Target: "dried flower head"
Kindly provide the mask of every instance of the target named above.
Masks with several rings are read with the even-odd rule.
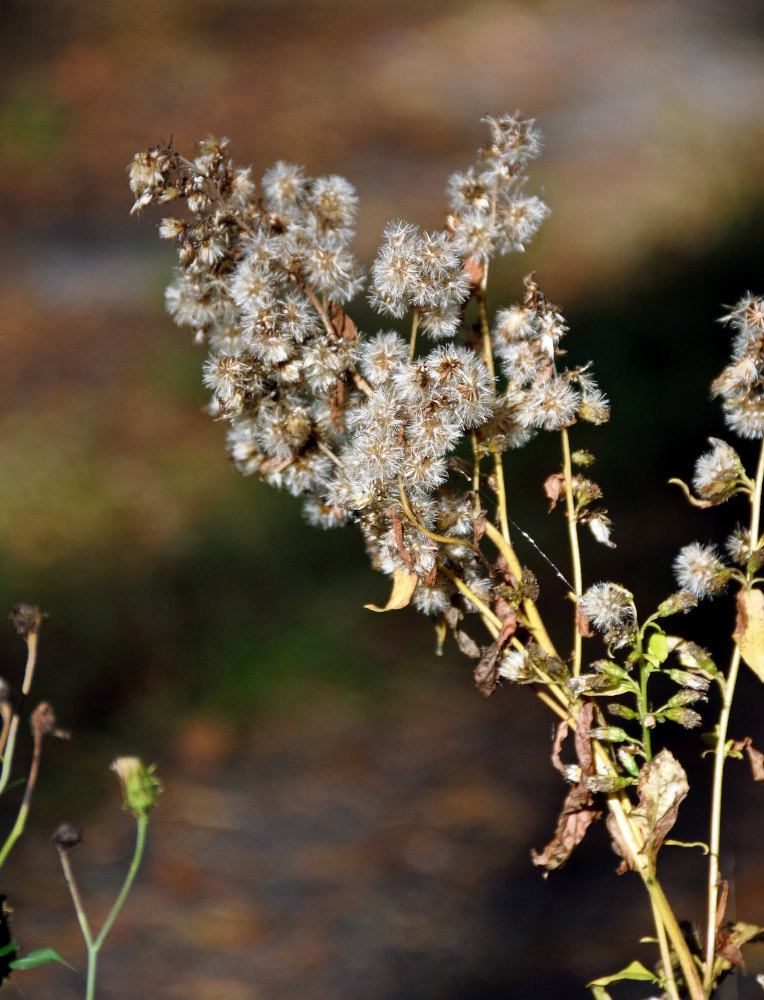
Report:
[[[680,587],[687,590],[697,598],[712,597],[719,593],[726,587],[731,575],[731,570],[721,562],[714,545],[705,545],[695,542],[682,548],[674,561],[674,573]]]

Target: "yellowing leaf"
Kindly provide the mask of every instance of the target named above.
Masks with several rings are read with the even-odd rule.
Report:
[[[740,651],[741,657],[760,679],[764,683],[764,594],[759,588],[749,590],[740,590],[737,595],[737,604],[738,610],[735,629],[733,637]]]
[[[651,972],[641,963],[635,960],[631,962],[628,966],[616,973],[609,976],[601,977],[587,984],[590,989],[607,986],[615,982],[624,980],[645,981],[657,983],[659,980],[655,973]]]
[[[382,607],[372,604],[363,605],[366,609],[378,612],[382,612],[404,608],[408,605],[419,580],[418,576],[402,568],[398,568],[394,570],[392,591],[386,605]]]

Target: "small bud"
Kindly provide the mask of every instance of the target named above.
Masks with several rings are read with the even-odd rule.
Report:
[[[629,736],[622,728],[614,726],[593,727],[590,731],[590,736],[594,739],[610,742],[625,742],[630,740]]]
[[[598,774],[587,777],[583,783],[585,788],[594,794],[600,793],[609,794],[615,793],[628,786],[634,784],[634,780],[613,774]]]
[[[123,797],[123,808],[132,812],[136,818],[147,815],[158,803],[158,798],[162,791],[162,785],[154,773],[155,765],[145,766],[139,757],[122,757],[114,760],[110,768],[116,774],[121,784]]]
[[[680,590],[668,596],[658,607],[657,612],[658,617],[668,617],[676,613],[681,612],[685,613],[698,605],[698,598],[688,590]]]
[[[666,718],[676,722],[687,729],[695,728],[701,724],[702,718],[698,712],[688,708],[679,707],[668,709],[664,714]]]
[[[13,605],[12,610],[9,616],[18,634],[22,635],[26,638],[29,634],[39,634],[42,623],[47,614],[41,611],[40,607],[24,602],[18,602]]]
[[[81,843],[83,838],[82,831],[77,827],[71,824],[64,822],[59,825],[54,832],[52,839],[58,850],[63,852],[68,851]]]

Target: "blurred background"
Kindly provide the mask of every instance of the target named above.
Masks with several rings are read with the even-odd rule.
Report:
[[[52,944],[82,969],[82,953],[48,835],[62,818],[86,826],[86,843],[74,857],[96,916],[108,907],[126,862],[131,832],[107,764],[119,752],[157,760],[168,790],[153,825],[146,868],[102,960],[103,997],[424,1000],[588,996],[584,982],[651,953],[635,941],[651,928],[639,887],[615,878],[604,829],[596,829],[565,870],[542,882],[527,853],[549,840],[564,789],[548,763],[550,720],[527,692],[502,688],[486,703],[472,687],[469,663],[452,652],[435,660],[431,627],[412,613],[372,616],[362,603],[385,603],[386,581],[369,570],[356,533],[320,533],[303,524],[297,502],[234,474],[223,454],[224,429],[202,414],[201,353],[163,312],[163,293],[174,259],[154,233],[160,214],[132,217],[125,168],[136,151],[169,138],[185,154],[206,134],[229,135],[232,159],[259,175],[278,158],[351,179],[361,199],[356,252],[369,262],[386,221],[402,217],[428,228],[442,225],[446,178],[469,163],[486,134],[480,116],[518,109],[537,120],[547,140],[528,183],[554,210],[534,246],[493,273],[495,306],[516,301],[530,269],[570,322],[570,363],[590,360],[613,404],[612,422],[575,440],[593,450],[619,547],[615,554],[586,543],[587,580],[623,579],[645,613],[670,590],[672,557],[687,541],[721,537],[743,510],[710,514],[689,509],[667,477],[688,477],[708,435],[725,433],[706,387],[724,363],[729,338],[715,320],[747,290],[761,293],[764,18],[756,0],[590,0],[586,2],[404,0],[5,0],[0,10],[0,344],[0,608],[25,599],[48,610],[35,693],[52,701],[74,741],[48,745],[31,830],[2,873],[18,939],[26,949]],[[761,789],[732,764],[729,872],[741,918],[764,923],[762,874],[748,848],[764,812]],[[540,484],[560,459],[541,442],[507,461],[514,519],[565,569],[561,518],[547,517]],[[8,997],[80,996],[82,973],[40,971],[13,976]],[[669,876],[684,916],[698,918],[698,859],[679,857]],[[686,618],[686,629],[723,654],[731,626],[729,607]],[[680,820],[688,840],[703,838],[703,767]],[[8,623],[0,632],[3,674],[18,684],[24,648]],[[526,549],[552,607],[566,605],[553,575]],[[742,708],[732,735],[762,737],[760,713]],[[740,703],[761,698],[757,681],[744,677]],[[361,301],[354,315],[372,333],[378,324]]]

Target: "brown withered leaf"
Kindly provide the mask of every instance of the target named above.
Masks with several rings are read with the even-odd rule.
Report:
[[[493,692],[498,683],[498,663],[501,653],[501,649],[495,642],[483,650],[481,657],[473,672],[475,683],[480,693],[487,697]]]
[[[518,582],[515,576],[512,572],[506,559],[503,555],[499,555],[493,565],[494,570],[500,574],[505,584],[515,590],[518,586]]]
[[[464,262],[463,268],[464,272],[469,278],[472,285],[476,288],[480,283],[484,274],[484,270],[483,265],[479,257],[472,255]]]
[[[397,549],[406,567],[410,572],[413,571],[413,562],[410,553],[405,547],[403,539],[403,528],[402,523],[395,513],[390,514],[392,524],[394,541]]]
[[[641,842],[637,852],[639,859],[653,867],[660,847],[676,821],[679,806],[689,791],[686,773],[680,764],[667,749],[663,749],[640,768],[637,790],[640,801],[629,814],[629,819]],[[619,873],[629,869],[638,870],[638,861],[634,859],[611,815],[608,821],[608,829],[611,834],[615,851],[623,860]]]
[[[464,631],[457,627],[463,616],[459,609],[452,605],[444,611],[444,620],[453,634],[455,640],[460,651],[470,658],[475,659],[480,659],[482,652],[477,643]]]
[[[335,304],[332,310],[331,317],[331,324],[337,335],[343,338],[347,341],[354,341],[356,338],[356,327],[353,321],[339,306]]]
[[[484,696],[489,696],[497,686],[499,677],[498,664],[504,648],[517,628],[517,617],[513,612],[503,620],[499,634],[493,643],[483,650],[481,658],[474,671],[474,677],[477,687]]]
[[[486,527],[486,512],[482,509],[478,514],[473,522],[473,541],[475,546],[478,546],[485,533]]]
[[[591,628],[589,620],[580,604],[576,607],[575,622],[578,633],[585,638],[592,638],[595,634]]]
[[[517,620],[516,612],[506,600],[499,596],[495,596],[492,605],[492,609],[494,613],[502,622],[510,618],[514,619],[514,631],[516,630]]]
[[[764,781],[764,754],[753,747],[753,742],[751,737],[745,737],[744,739],[733,741],[732,748],[733,750],[745,752],[748,759],[752,774],[753,780],[757,782]]]
[[[395,568],[393,576],[393,586],[386,605],[382,607],[372,604],[365,604],[364,608],[377,612],[382,612],[400,609],[406,607],[410,601],[419,579],[416,575],[401,568]]]
[[[554,837],[541,852],[531,851],[532,864],[551,870],[559,868],[565,863],[574,849],[581,841],[592,823],[600,817],[602,811],[594,806],[594,797],[580,785],[576,785],[569,792],[564,801],[559,817]]]
[[[760,680],[764,682],[764,592],[757,588],[748,590],[742,589],[736,594],[737,608],[736,623],[733,638],[739,649],[742,658]]]
[[[594,702],[584,702],[580,709],[575,732],[575,745],[577,760],[581,769],[582,780],[595,774],[594,760],[590,732],[595,710]]]
[[[551,870],[561,867],[582,839],[593,822],[601,816],[602,810],[594,806],[594,795],[583,785],[583,780],[595,773],[590,732],[594,711],[594,704],[587,702],[582,706],[577,722],[575,734],[576,753],[581,772],[581,780],[571,788],[564,800],[553,838],[541,852],[531,851],[533,864]],[[563,721],[557,725],[551,756],[553,766],[564,775],[568,771],[560,758],[560,751],[568,730],[567,722]]]
[[[565,777],[566,773],[566,768],[561,759],[560,752],[564,741],[568,733],[569,728],[567,720],[561,720],[556,726],[551,755],[551,761],[554,768]]]
[[[745,972],[746,968],[742,955],[741,949],[743,945],[755,940],[761,940],[764,935],[764,928],[757,925],[741,922],[737,922],[717,928],[716,952],[725,962],[727,968],[735,965]]]
[[[549,511],[553,510],[564,491],[564,477],[562,473],[555,473],[547,477],[544,482],[543,487],[545,495],[550,501]]]

